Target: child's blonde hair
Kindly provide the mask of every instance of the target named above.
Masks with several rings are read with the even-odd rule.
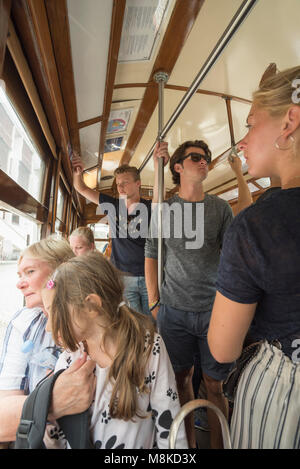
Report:
[[[94,236],[92,229],[86,226],[82,226],[77,228],[70,234],[69,239],[73,236],[80,236],[84,238],[85,238],[89,245],[95,245],[95,241]]]
[[[56,342],[61,341],[62,345],[71,351],[76,351],[79,346],[73,329],[70,311],[70,305],[75,315],[83,315],[88,308],[98,311],[108,325],[105,331],[102,345],[105,350],[105,339],[111,335],[114,339],[117,350],[109,371],[108,379],[113,383],[113,388],[110,403],[110,413],[112,417],[125,420],[129,420],[138,415],[137,400],[137,392],[147,392],[145,381],[147,361],[152,348],[154,329],[152,321],[145,316],[131,309],[125,304],[119,307],[123,294],[123,284],[120,272],[99,252],[93,252],[86,255],[73,258],[59,267],[55,273],[55,292],[51,310],[52,334]],[[102,307],[86,301],[87,295],[96,294],[102,299]]]

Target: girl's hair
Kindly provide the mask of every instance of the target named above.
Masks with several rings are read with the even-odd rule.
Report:
[[[90,245],[95,243],[93,231],[92,232],[91,228],[85,226],[81,226],[76,229],[70,234],[69,238],[72,236],[80,236],[85,238]]]
[[[27,247],[21,254],[18,263],[20,263],[24,256],[28,256],[39,259],[46,262],[50,267],[54,270],[62,263],[74,257],[74,254],[69,244],[66,240],[62,239],[58,239],[54,234],[48,237]]]
[[[296,79],[300,80],[300,66],[297,66],[272,75],[261,82],[258,90],[253,93],[253,101],[257,106],[262,108],[269,112],[270,115],[274,117],[279,117],[284,115],[292,104],[300,104],[293,101],[293,95],[295,92],[295,88],[293,84]]]
[[[188,148],[192,147],[196,147],[201,149],[204,150],[205,154],[211,159],[211,152],[208,146],[204,141],[200,140],[197,140],[193,141],[187,141],[181,144],[175,151],[170,160],[170,170],[172,174],[173,183],[177,185],[178,184],[180,184],[180,175],[175,169],[175,164],[180,163],[182,162],[182,158],[185,156],[185,152]]]
[[[85,315],[88,308],[99,313],[108,325],[105,329],[101,347],[105,348],[106,338],[111,337],[116,345],[116,353],[109,371],[108,378],[113,384],[113,388],[110,403],[110,413],[112,417],[127,420],[132,419],[137,413],[137,392],[147,392],[145,381],[146,365],[152,348],[154,328],[151,320],[144,315],[132,310],[126,305],[118,306],[122,302],[123,290],[123,284],[120,272],[99,252],[93,252],[86,255],[76,257],[61,265],[55,273],[55,292],[51,309],[52,334],[56,343],[60,341],[65,348],[75,352],[79,346],[72,324],[70,310],[72,306],[72,314],[78,317]],[[96,294],[102,299],[101,309],[98,305],[86,301],[87,295]]]

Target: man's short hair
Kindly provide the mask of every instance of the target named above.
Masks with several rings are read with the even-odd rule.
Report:
[[[172,173],[172,175],[173,183],[177,185],[180,184],[180,175],[174,168],[175,164],[180,163],[185,155],[185,152],[187,148],[191,147],[195,147],[203,149],[206,155],[210,158],[211,158],[211,152],[208,146],[204,141],[200,140],[196,140],[194,141],[187,141],[180,145],[176,150],[172,156],[170,160],[170,169]]]
[[[120,166],[114,171],[114,176],[121,175],[119,174],[129,173],[133,175],[135,181],[140,181],[141,179],[139,170],[135,167],[133,166],[129,166],[128,164],[124,164]]]

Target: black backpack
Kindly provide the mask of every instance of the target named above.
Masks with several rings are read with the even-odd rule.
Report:
[[[65,370],[60,370],[53,375],[41,381],[36,388],[27,398],[24,403],[20,423],[17,432],[14,449],[47,449],[43,441],[51,399],[53,387],[57,377]],[[72,449],[92,449],[93,447],[90,441],[89,432],[89,417],[88,410],[83,413],[65,416],[57,420],[58,425],[63,432]]]

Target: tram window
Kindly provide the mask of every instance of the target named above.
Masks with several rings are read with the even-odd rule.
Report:
[[[109,225],[104,223],[98,223],[96,224],[91,224],[90,226],[94,233],[95,243],[96,249],[100,251],[100,252],[104,252],[108,245],[109,241]]]
[[[64,204],[64,197],[63,192],[60,186],[58,189],[57,206],[56,217],[60,220],[62,221],[63,220]]]
[[[57,219],[56,218],[55,225],[55,232],[58,237],[61,238],[63,237],[63,225],[61,221]]]
[[[2,295],[0,305],[0,350],[2,345],[6,327],[10,319],[18,309],[23,308],[23,296],[20,291],[15,287],[18,279],[17,274],[17,262],[21,252],[25,249],[27,245],[34,243],[40,239],[40,225],[12,211],[9,206],[0,202],[0,277],[1,291],[6,293]],[[15,223],[18,218],[19,224]]]
[[[19,225],[20,223],[20,217],[18,215],[12,214],[12,223],[16,225]]]
[[[95,246],[98,251],[102,253],[104,253],[109,243],[109,240],[105,241],[95,241]]]
[[[29,139],[28,134],[24,128],[22,123],[6,95],[4,88],[0,86],[0,168],[32,196],[40,202],[42,202],[42,192],[46,166],[44,161],[38,153],[32,141]]]
[[[58,189],[57,202],[56,218],[55,225],[55,231],[59,236],[63,236],[66,230],[66,218],[67,196],[63,186],[61,182]]]
[[[108,224],[102,223],[98,223],[96,224],[90,225],[94,232],[94,235],[95,239],[109,239],[109,228]]]

